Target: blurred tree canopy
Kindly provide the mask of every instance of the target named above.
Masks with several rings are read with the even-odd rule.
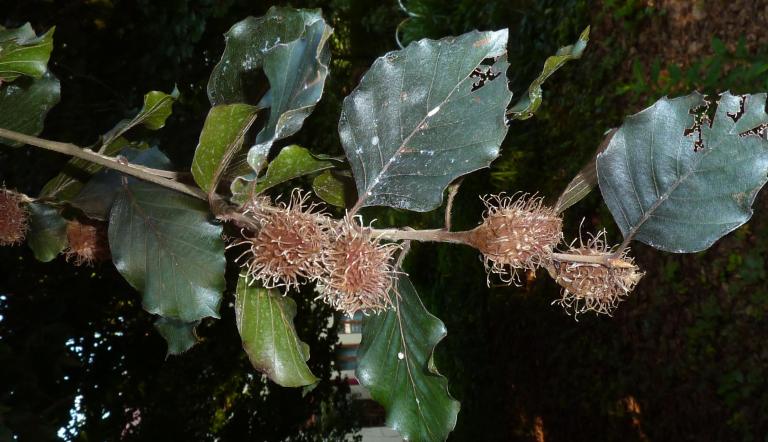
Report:
[[[639,246],[634,250],[648,275],[614,318],[583,316],[578,323],[550,304],[560,290],[548,281],[530,278],[524,287],[486,287],[482,264],[473,250],[445,245],[417,244],[406,265],[429,310],[444,321],[450,333],[437,349],[437,364],[450,381],[451,392],[463,403],[453,440],[763,440],[768,430],[768,349],[761,338],[768,334],[768,288],[764,258],[768,243],[768,199],[760,195],[754,220],[703,254],[663,255]],[[199,331],[203,342],[184,355],[166,360],[164,342],[155,332],[135,293],[111,266],[74,268],[61,258],[49,264],[38,264],[26,248],[0,249],[0,429],[0,439],[14,433],[27,440],[104,440],[337,440],[354,429],[357,421],[344,386],[330,382],[336,333],[327,323],[331,310],[313,302],[311,293],[298,297],[300,336],[313,350],[309,365],[322,381],[312,392],[276,388],[253,370],[241,349],[227,297],[221,310],[224,320],[204,322]],[[376,57],[414,39],[463,33],[471,29],[510,28],[510,87],[518,95],[537,74],[545,58],[592,24],[591,42],[583,58],[560,71],[545,86],[544,104],[535,118],[512,124],[500,158],[490,169],[465,178],[454,209],[457,227],[474,227],[483,208],[478,195],[493,192],[538,191],[552,203],[570,179],[593,154],[605,132],[661,95],[701,91],[757,92],[768,89],[768,52],[751,22],[722,5],[706,7],[706,2],[608,0],[472,1],[410,0],[383,2],[326,0],[291,2],[294,7],[321,7],[334,28],[332,72],[323,99],[298,135],[289,140],[321,153],[340,154],[337,126],[341,103]],[[165,129],[154,136],[179,167],[188,167],[208,106],[204,85],[224,46],[223,34],[237,19],[263,14],[271,4],[236,0],[25,0],[5,0],[0,24],[10,27],[29,21],[38,31],[58,26],[51,68],[62,80],[62,102],[50,112],[42,137],[86,145],[140,107],[145,91],[179,88],[182,97]],[[67,160],[59,155],[23,149],[0,149],[0,181],[33,195]],[[576,237],[582,218],[587,231],[607,227],[614,240],[619,237],[597,192],[567,212],[567,237]],[[415,224],[409,213],[371,209],[365,214],[383,224],[437,226],[444,215],[438,211]],[[664,48],[683,43],[689,52],[670,52]]]

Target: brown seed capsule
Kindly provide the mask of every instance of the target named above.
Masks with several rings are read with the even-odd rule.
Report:
[[[338,310],[352,316],[356,311],[373,312],[384,310],[392,305],[389,295],[396,273],[393,264],[393,254],[401,247],[397,244],[381,242],[372,236],[370,229],[364,228],[355,219],[345,218],[338,225],[333,239],[325,251],[323,261],[326,271],[318,281],[317,290],[324,301]]]
[[[86,265],[92,266],[96,262],[100,262],[109,260],[111,256],[110,252],[106,225],[105,223],[92,220],[81,221],[77,220],[68,221],[67,228],[67,232],[68,246],[64,253],[67,261],[72,262],[77,266]]]
[[[634,258],[628,257],[626,250],[616,257],[612,257],[607,265],[592,263],[553,261],[550,272],[558,284],[563,288],[562,298],[553,302],[562,306],[570,314],[577,315],[591,310],[597,313],[610,315],[620,302],[624,300],[634,288],[644,274],[634,262]],[[568,253],[589,256],[604,256],[613,254],[614,249],[607,246],[605,240],[605,230],[588,241],[586,245],[582,243],[579,247],[571,247]]]
[[[0,188],[0,246],[4,246],[17,245],[23,241],[29,228],[29,214],[21,194],[4,188]]]
[[[322,271],[322,253],[328,242],[328,222],[322,214],[316,212],[317,204],[306,205],[309,193],[302,194],[299,190],[293,192],[288,204],[283,203],[265,208],[263,203],[248,205],[245,215],[253,218],[255,231],[251,234],[244,233],[245,237],[233,245],[245,245],[250,248],[238,257],[237,261],[242,263],[247,281],[258,280],[267,288],[283,287],[288,290],[308,281],[318,278]]]
[[[562,238],[562,220],[552,209],[543,205],[542,197],[527,198],[525,194],[518,197],[510,197],[502,195],[487,196],[483,200],[486,206],[482,224],[470,232],[468,242],[482,253],[489,279],[491,274],[498,274],[503,282],[519,284],[520,280],[517,270],[535,270],[550,257],[554,248]]]

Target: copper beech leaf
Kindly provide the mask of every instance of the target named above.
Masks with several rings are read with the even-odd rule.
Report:
[[[747,222],[753,213],[752,204],[757,194],[768,179],[768,144],[763,133],[768,117],[765,112],[766,94],[735,96],[726,92],[713,104],[697,93],[673,99],[663,98],[650,107],[628,118],[612,137],[606,149],[597,157],[597,176],[603,197],[626,240],[635,239],[659,249],[679,253],[690,253],[707,249],[718,239]],[[716,105],[714,116],[710,122],[705,108]]]
[[[370,391],[371,397],[386,409],[386,422],[388,426],[398,431],[404,439],[414,441],[444,441],[455,426],[460,405],[449,393],[447,379],[438,372],[433,359],[433,353],[436,345],[447,333],[443,323],[426,310],[407,275],[401,274],[389,295],[394,307],[383,312],[364,317],[362,339],[358,352],[357,380]]]
[[[507,30],[492,32],[470,32],[461,36],[434,40],[425,39],[412,43],[404,49],[391,52],[377,59],[356,88],[344,101],[339,126],[341,140],[354,175],[359,197],[355,207],[382,205],[419,211],[429,211],[440,206],[445,187],[457,177],[487,166],[498,156],[501,143],[506,134],[505,114],[511,95],[507,85],[506,71],[508,67],[506,56]]]
[[[240,277],[237,286],[235,308],[237,328],[241,336],[244,348],[255,368],[264,373],[274,382],[285,387],[299,387],[315,384],[318,380],[312,373],[306,363],[309,358],[309,346],[298,338],[293,321],[296,314],[296,304],[290,297],[284,296],[277,291],[255,286],[249,286],[244,277]]]
[[[221,237],[222,225],[213,223],[206,202],[160,186],[131,178],[123,178],[110,212],[108,235],[114,264],[126,280],[143,295],[143,306],[150,313],[185,322],[191,322],[207,317],[218,317],[218,310],[225,284],[224,273],[225,268],[224,243]],[[155,147],[138,154],[133,162],[151,167],[169,162],[167,158]]]

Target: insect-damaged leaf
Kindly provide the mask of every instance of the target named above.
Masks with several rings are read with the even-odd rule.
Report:
[[[440,206],[445,187],[459,176],[487,166],[498,156],[500,145],[507,131],[505,112],[512,95],[507,86],[506,72],[508,65],[506,58],[507,30],[492,32],[473,32],[436,41],[427,39],[412,43],[403,50],[391,52],[376,60],[359,85],[344,101],[339,127],[342,142],[355,177],[359,198],[356,207],[382,205],[421,211],[431,210]]]
[[[727,92],[720,96],[712,122],[702,108],[708,102],[698,93],[674,99],[663,98],[638,114],[628,117],[612,138],[607,148],[597,159],[598,182],[603,196],[615,220],[626,238],[633,238],[662,250],[681,253],[701,251],[709,247],[718,239],[746,222],[752,215],[752,204],[757,193],[766,182],[768,170],[768,142],[761,135],[762,126],[768,123],[768,116],[765,112],[766,94],[734,96]]]
[[[298,338],[293,322],[296,312],[296,304],[292,299],[273,290],[248,285],[244,277],[240,277],[237,285],[235,309],[237,326],[245,349],[254,367],[266,374],[275,383],[287,387],[297,387],[311,385],[317,382],[317,378],[313,375],[306,363],[309,358],[309,346]]]
[[[403,438],[414,441],[444,441],[455,426],[460,404],[450,396],[447,387],[447,379],[438,373],[433,358],[434,347],[447,334],[444,324],[425,309],[408,277],[401,274],[390,296],[394,307],[378,314],[373,314],[364,318],[362,340],[358,352],[357,378],[370,392],[373,399],[383,405],[387,412],[386,424],[398,431]]]
[[[222,226],[211,222],[207,204],[190,196],[149,183],[130,178],[124,178],[111,209],[109,220],[109,242],[115,266],[131,285],[143,294],[143,307],[151,313],[186,322],[192,322],[208,316],[218,317],[218,308],[225,285],[224,274],[225,267],[224,244],[221,236]],[[150,166],[166,163],[168,159],[158,150],[154,148],[141,152],[135,159],[135,163]]]

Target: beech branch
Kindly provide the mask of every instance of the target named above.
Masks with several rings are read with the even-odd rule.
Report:
[[[47,140],[5,129],[0,128],[0,137],[22,143],[82,159],[161,186],[207,201],[209,197],[201,189],[177,181],[178,172],[155,169],[129,163],[115,157],[111,157],[73,144]],[[453,232],[444,228],[419,230],[409,229],[371,229],[371,233],[376,237],[391,241],[405,241],[438,242],[471,245],[468,240],[470,231],[461,231]],[[625,263],[618,258],[616,254],[596,255],[585,255],[562,253],[553,253],[551,257],[555,261],[603,265],[609,267],[622,267]],[[234,207],[219,211],[218,218],[224,221],[229,221],[243,228],[252,229],[257,227],[249,217],[237,211]],[[451,201],[456,189],[454,188],[449,196]],[[267,206],[264,210],[271,210]]]
[[[47,140],[5,129],[0,128],[0,138],[6,139],[60,153],[88,161],[158,185],[181,192],[194,197],[206,200],[207,196],[198,188],[177,181],[178,176],[177,172],[154,169],[130,163],[122,162],[117,158],[108,156],[73,144]]]

